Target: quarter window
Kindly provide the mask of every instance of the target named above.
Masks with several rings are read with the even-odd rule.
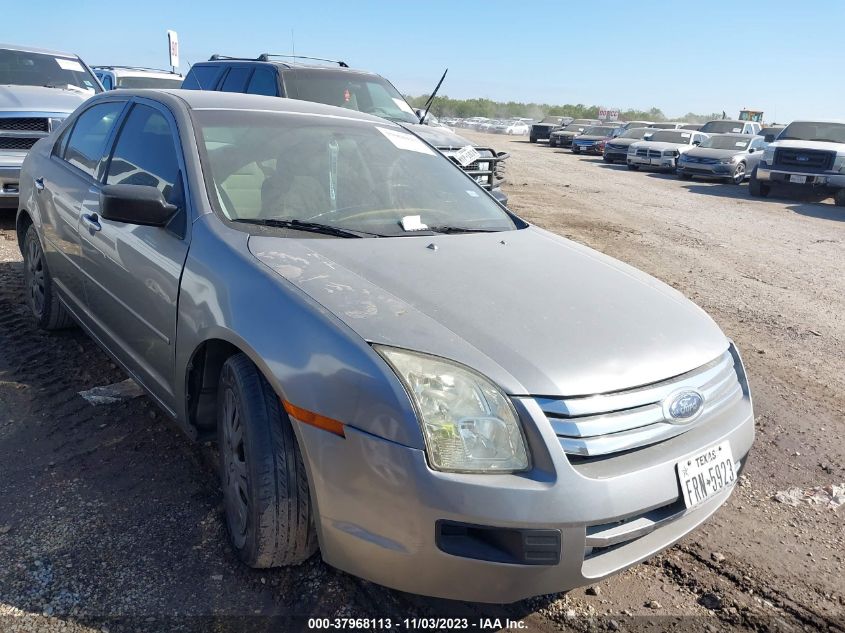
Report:
[[[273,96],[278,96],[276,77],[273,72],[265,68],[257,68],[252,77],[247,88],[247,93],[260,95]]]
[[[104,156],[106,145],[117,118],[124,107],[125,101],[101,103],[93,106],[80,115],[75,123],[64,152],[64,160],[96,179],[99,164]]]
[[[232,67],[224,79],[223,84],[220,90],[226,92],[236,92],[241,93],[245,91],[246,83],[250,73],[251,69],[247,67]]]
[[[183,88],[190,89],[213,90],[223,69],[221,65],[209,66],[194,65],[184,83]]]

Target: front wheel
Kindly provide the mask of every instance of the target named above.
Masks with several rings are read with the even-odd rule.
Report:
[[[739,185],[743,182],[746,176],[746,168],[745,163],[739,162],[735,167],[732,175],[730,181],[732,184]]]
[[[47,262],[35,226],[30,225],[25,235],[23,248],[24,270],[24,284],[27,302],[38,327],[47,330],[54,330],[66,328],[73,324],[71,317],[60,301],[54,282],[47,266]]]
[[[529,138],[529,142],[532,143],[536,143],[537,141],[537,140],[534,136],[530,136]]]
[[[834,194],[834,201],[835,205],[841,207],[845,207],[845,189],[838,189]]]
[[[640,166],[629,163],[628,162],[627,166],[629,170],[635,171],[639,170],[639,167]]]
[[[680,179],[690,181],[688,180],[692,180],[692,175],[688,173],[680,172],[679,171],[677,175],[678,175]]]
[[[578,154],[580,153],[580,149],[574,146],[573,146],[570,148],[572,153]]]
[[[751,176],[749,183],[749,192],[752,197],[767,197],[770,192],[770,185],[764,183],[759,180],[758,181],[756,169]]]
[[[612,164],[614,163],[614,159],[611,158],[606,155],[603,156],[603,161],[606,163]]]
[[[556,141],[551,137],[550,136],[548,143],[550,145],[548,146],[553,148],[557,146]]]
[[[259,568],[295,565],[307,560],[317,549],[313,507],[311,501],[306,471],[291,423],[273,389],[245,354],[236,354],[225,362],[221,371],[218,388],[218,440],[220,455],[220,472],[227,526],[233,546],[241,560],[249,566]]]

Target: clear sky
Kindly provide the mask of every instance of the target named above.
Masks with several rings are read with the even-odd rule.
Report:
[[[262,52],[290,53],[292,30],[297,53],[345,60],[352,66],[380,73],[408,95],[430,92],[445,67],[450,70],[441,92],[455,98],[486,97],[493,99],[640,108],[660,107],[667,115],[726,111],[734,117],[741,107],[764,109],[767,120],[785,122],[797,118],[845,118],[845,48],[842,35],[845,24],[845,0],[716,0],[692,3],[663,1],[539,2],[432,0],[406,2],[245,0],[141,0],[127,1],[79,0],[72,2],[48,0],[37,3],[4,2],[2,40],[75,52],[88,63],[167,67],[166,28],[179,32],[183,73],[191,62],[205,60],[214,52],[238,56],[255,56]]]

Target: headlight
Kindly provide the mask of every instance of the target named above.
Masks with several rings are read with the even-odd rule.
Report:
[[[720,160],[720,164],[729,164],[733,163],[736,157],[732,155],[732,157],[725,158]]]
[[[774,158],[775,148],[770,147],[766,147],[764,150],[762,160],[770,165],[774,163]]]
[[[49,130],[52,131],[58,129],[65,120],[66,117],[49,117]]]
[[[678,156],[681,154],[676,150],[664,150],[662,155],[669,156]]]
[[[632,147],[634,146],[629,146],[627,153],[630,155],[635,155],[636,153],[636,148]]]
[[[376,346],[376,351],[389,363],[403,383],[414,405],[423,432],[430,464],[435,470],[457,472],[513,472],[526,470],[529,466],[528,454],[517,414],[507,396],[488,379],[468,368],[444,359],[396,348]]]
[[[836,156],[833,166],[833,170],[837,170],[841,172],[845,172],[845,155],[840,154]]]

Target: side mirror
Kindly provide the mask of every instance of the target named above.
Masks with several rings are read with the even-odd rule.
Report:
[[[100,196],[100,214],[102,218],[123,223],[147,226],[165,226],[177,211],[177,207],[167,202],[160,191],[156,187],[144,185],[107,185],[102,188]]]
[[[701,142],[700,140],[697,140],[693,141],[692,145],[697,146],[698,146],[702,143]]]
[[[749,154],[753,153],[757,150],[756,149],[752,147],[748,149]]]

